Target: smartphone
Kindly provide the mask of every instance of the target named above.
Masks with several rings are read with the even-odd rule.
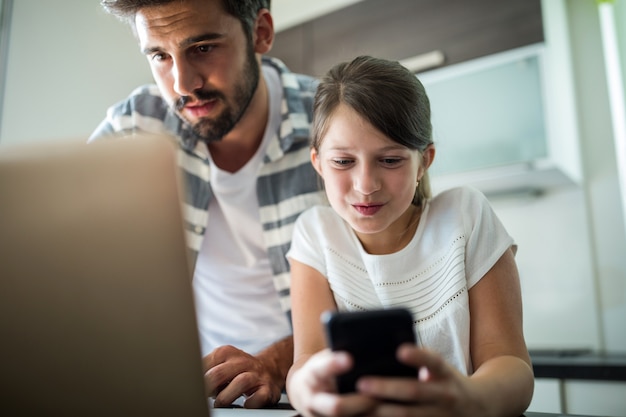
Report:
[[[347,351],[353,356],[353,368],[348,372],[337,377],[337,387],[339,393],[347,393],[356,391],[356,382],[361,376],[370,375],[396,377],[417,377],[417,369],[400,363],[396,358],[397,347],[406,342],[416,344],[417,340],[415,332],[411,313],[405,309],[396,308],[392,309],[376,310],[360,312],[324,312],[321,318],[325,328],[329,347],[334,351]]]

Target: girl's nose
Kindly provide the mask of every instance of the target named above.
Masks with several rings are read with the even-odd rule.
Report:
[[[380,181],[377,174],[376,169],[372,167],[367,164],[361,164],[360,169],[355,170],[355,175],[353,179],[353,186],[355,190],[364,195],[368,195],[372,194],[380,189]]]

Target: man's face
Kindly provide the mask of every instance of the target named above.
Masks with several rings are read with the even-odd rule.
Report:
[[[231,130],[244,114],[256,90],[259,79],[259,66],[251,42],[246,38],[241,22],[224,11],[220,0],[185,0],[172,2],[164,6],[147,7],[140,10],[134,18],[140,47],[148,59],[155,80],[163,96],[182,118],[190,124],[197,135],[207,142],[219,140]]]

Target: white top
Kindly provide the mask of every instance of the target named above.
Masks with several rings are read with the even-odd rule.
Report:
[[[271,268],[260,221],[256,184],[258,170],[267,145],[273,136],[277,134],[280,124],[280,103],[282,99],[282,90],[277,71],[264,65],[263,70],[269,93],[269,119],[262,143],[252,159],[237,172],[231,173],[220,169],[211,162],[211,184],[215,195],[209,205],[207,232],[212,238],[204,238],[198,257],[194,274],[193,285],[196,301],[197,319],[203,356],[222,345],[232,345],[253,355],[276,341],[291,334],[290,325],[281,307],[273,281]]]
[[[483,277],[509,247],[516,247],[484,196],[476,190],[469,188],[457,188],[443,192],[426,203],[416,233],[408,245],[396,253],[384,255],[371,255],[365,251],[350,226],[329,207],[318,206],[305,211],[297,221],[290,251],[287,256],[314,268],[328,279],[339,311],[349,311],[396,307],[406,307],[412,312],[420,345],[440,353],[451,364],[465,374],[471,374],[473,370],[469,354],[469,335],[470,331],[468,290]]]

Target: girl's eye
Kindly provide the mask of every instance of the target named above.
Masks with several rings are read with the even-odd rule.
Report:
[[[398,158],[384,158],[380,160],[382,161],[381,162],[386,165],[396,165],[400,163],[402,159]]]
[[[335,165],[342,167],[348,166],[352,161],[353,160],[347,159],[333,159],[332,162]]]

